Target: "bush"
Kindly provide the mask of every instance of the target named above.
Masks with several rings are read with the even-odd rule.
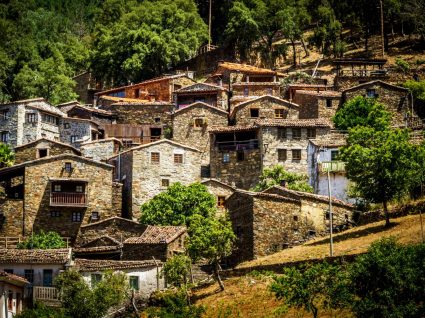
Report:
[[[47,232],[41,231],[34,235],[29,237],[24,241],[18,244],[17,247],[19,249],[53,249],[66,248],[66,243],[58,233],[51,231]]]
[[[187,296],[185,292],[180,290],[175,291],[171,290],[163,292],[157,292],[152,294],[149,302],[149,306],[146,310],[147,316],[149,318],[201,318],[203,313],[205,312],[205,308],[202,306],[196,306],[189,303]]]
[[[406,73],[410,71],[410,64],[406,61],[400,58],[396,58],[395,64],[396,63],[398,69],[403,72]]]
[[[13,317],[16,318],[67,318],[64,313],[62,309],[57,308],[47,307],[46,305],[39,303],[35,303],[33,308],[28,308],[24,310],[19,314]]]

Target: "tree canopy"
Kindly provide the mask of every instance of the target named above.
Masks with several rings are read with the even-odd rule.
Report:
[[[56,232],[51,231],[47,232],[41,231],[38,233],[27,237],[26,240],[18,244],[17,248],[22,249],[56,249],[63,248],[67,247],[66,243],[60,235]]]
[[[15,156],[12,150],[7,144],[1,143],[0,144],[0,168],[7,167],[13,165],[15,158]]]

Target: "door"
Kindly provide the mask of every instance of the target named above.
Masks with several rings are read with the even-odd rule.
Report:
[[[44,269],[43,272],[43,286],[46,287],[52,287],[53,279],[53,271],[50,269]]]

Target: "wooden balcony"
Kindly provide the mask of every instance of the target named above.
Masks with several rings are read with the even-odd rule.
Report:
[[[53,287],[33,286],[33,302],[41,302],[49,306],[59,306],[61,305],[60,300],[59,290],[57,288]]]
[[[252,139],[250,140],[230,141],[216,142],[216,148],[217,146],[219,151],[237,151],[259,149],[259,144],[258,139]]]
[[[58,206],[79,207],[86,207],[87,205],[87,196],[85,193],[69,192],[52,192],[50,198],[50,206]]]
[[[319,170],[321,173],[334,172],[345,172],[345,162],[339,161],[325,161],[319,163]]]

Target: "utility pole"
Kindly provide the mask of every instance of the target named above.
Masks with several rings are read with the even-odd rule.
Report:
[[[329,218],[330,236],[330,255],[332,258],[333,254],[333,221],[332,204],[331,193],[330,176],[330,172],[331,168],[330,166],[327,170],[328,185],[329,203]]]
[[[381,32],[382,50],[382,56],[384,59],[385,55],[385,48],[384,31],[384,19],[383,4],[383,0],[380,0],[380,6],[381,24]]]
[[[211,43],[211,32],[212,16],[212,0],[209,0],[209,29],[208,46],[208,51],[210,51]]]

